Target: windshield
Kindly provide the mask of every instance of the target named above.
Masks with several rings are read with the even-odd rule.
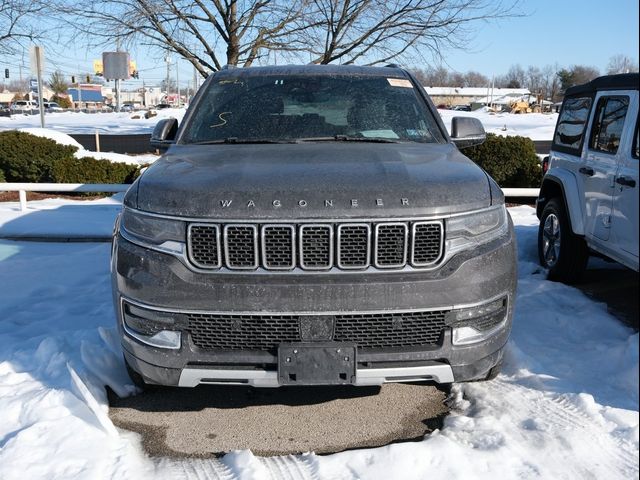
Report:
[[[244,143],[252,141],[286,141],[379,140],[405,142],[443,142],[444,140],[435,120],[423,100],[408,79],[390,78],[378,76],[332,75],[320,76],[302,75],[215,77],[197,106],[196,111],[185,128],[181,143]]]

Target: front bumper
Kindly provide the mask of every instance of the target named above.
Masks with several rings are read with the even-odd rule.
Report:
[[[437,345],[358,349],[355,385],[377,385],[388,382],[427,381],[446,383],[484,378],[491,368],[500,362],[511,327],[516,280],[516,256],[513,230],[510,225],[508,234],[476,249],[458,253],[437,270],[421,272],[381,272],[373,274],[346,273],[335,275],[318,273],[286,274],[205,274],[192,271],[174,257],[138,246],[119,236],[114,237],[112,268],[114,299],[126,362],[149,383],[180,386],[194,386],[200,383],[245,384],[260,387],[275,387],[279,385],[277,374],[277,353],[261,350],[205,350],[195,345],[188,330],[182,332],[180,347],[172,350],[149,346],[125,332],[122,308],[123,299],[142,307],[164,312],[212,312],[232,314],[287,314],[316,315],[341,313],[400,312],[423,310],[456,310],[506,296],[507,310],[504,321],[492,336],[483,341],[467,345],[453,345],[451,328],[445,328]]]

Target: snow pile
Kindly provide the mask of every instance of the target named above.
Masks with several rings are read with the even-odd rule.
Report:
[[[485,132],[503,136],[520,136],[527,137],[535,141],[550,141],[553,137],[558,114],[556,113],[546,113],[512,114],[507,112],[499,113],[495,113],[482,109],[471,112],[448,110],[438,110],[446,127],[450,132],[451,124],[451,117],[460,116],[478,118],[484,126]]]
[[[157,115],[148,119],[144,118],[144,111],[130,113],[120,112],[94,113],[72,112],[49,113],[45,114],[45,126],[66,133],[75,133],[94,134],[96,131],[101,134],[150,134],[159,120],[170,117],[177,118],[180,122],[186,112],[186,108],[169,108],[167,109],[156,110]],[[0,117],[0,130],[40,127],[40,119],[38,115],[13,115],[9,117]]]
[[[108,160],[112,162],[120,162],[137,165],[140,165],[152,163],[160,157],[152,154],[136,155],[129,155],[110,152],[96,152],[85,150],[83,146],[69,135],[61,131],[48,128],[25,127],[17,130],[37,136],[47,138],[53,140],[62,145],[68,145],[76,147],[78,150],[73,154],[77,158],[88,157],[103,160]]]
[[[109,279],[109,244],[73,244],[0,241],[0,393],[0,479],[149,478],[283,478],[373,479],[530,478],[638,478],[638,335],[609,315],[604,305],[594,302],[572,287],[547,281],[535,258],[537,220],[531,207],[510,208],[519,241],[519,284],[513,333],[507,349],[503,373],[494,382],[454,385],[451,401],[454,408],[441,429],[419,442],[402,443],[379,448],[357,450],[319,457],[313,454],[267,458],[256,457],[250,451],[232,452],[219,459],[149,459],[142,453],[137,435],[113,428],[108,417],[104,385],[109,385],[119,396],[134,393],[125,371],[115,330]],[[32,209],[26,215],[18,211],[16,203],[0,204],[0,235],[20,222],[29,226],[28,216],[39,215],[41,223],[55,222],[54,210],[75,207],[76,224],[91,216],[91,208],[59,200],[56,208],[50,203],[30,202]],[[112,216],[99,216],[109,229]]]

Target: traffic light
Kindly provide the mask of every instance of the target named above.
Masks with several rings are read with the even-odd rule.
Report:
[[[7,80],[10,76],[9,73],[9,69],[7,68],[5,68],[5,77]]]
[[[91,83],[91,80],[90,75],[87,75],[86,78],[86,83]]]
[[[75,76],[71,76],[71,83],[76,83],[75,78]]]

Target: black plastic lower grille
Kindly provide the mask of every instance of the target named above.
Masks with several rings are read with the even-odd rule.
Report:
[[[188,327],[193,343],[198,347],[204,349],[224,349],[237,350],[241,349],[275,351],[281,342],[300,342],[299,315],[238,315],[188,314]],[[423,346],[436,345],[440,343],[445,324],[446,311],[423,312],[335,315],[334,341],[349,342],[356,343],[358,348],[377,348]]]

